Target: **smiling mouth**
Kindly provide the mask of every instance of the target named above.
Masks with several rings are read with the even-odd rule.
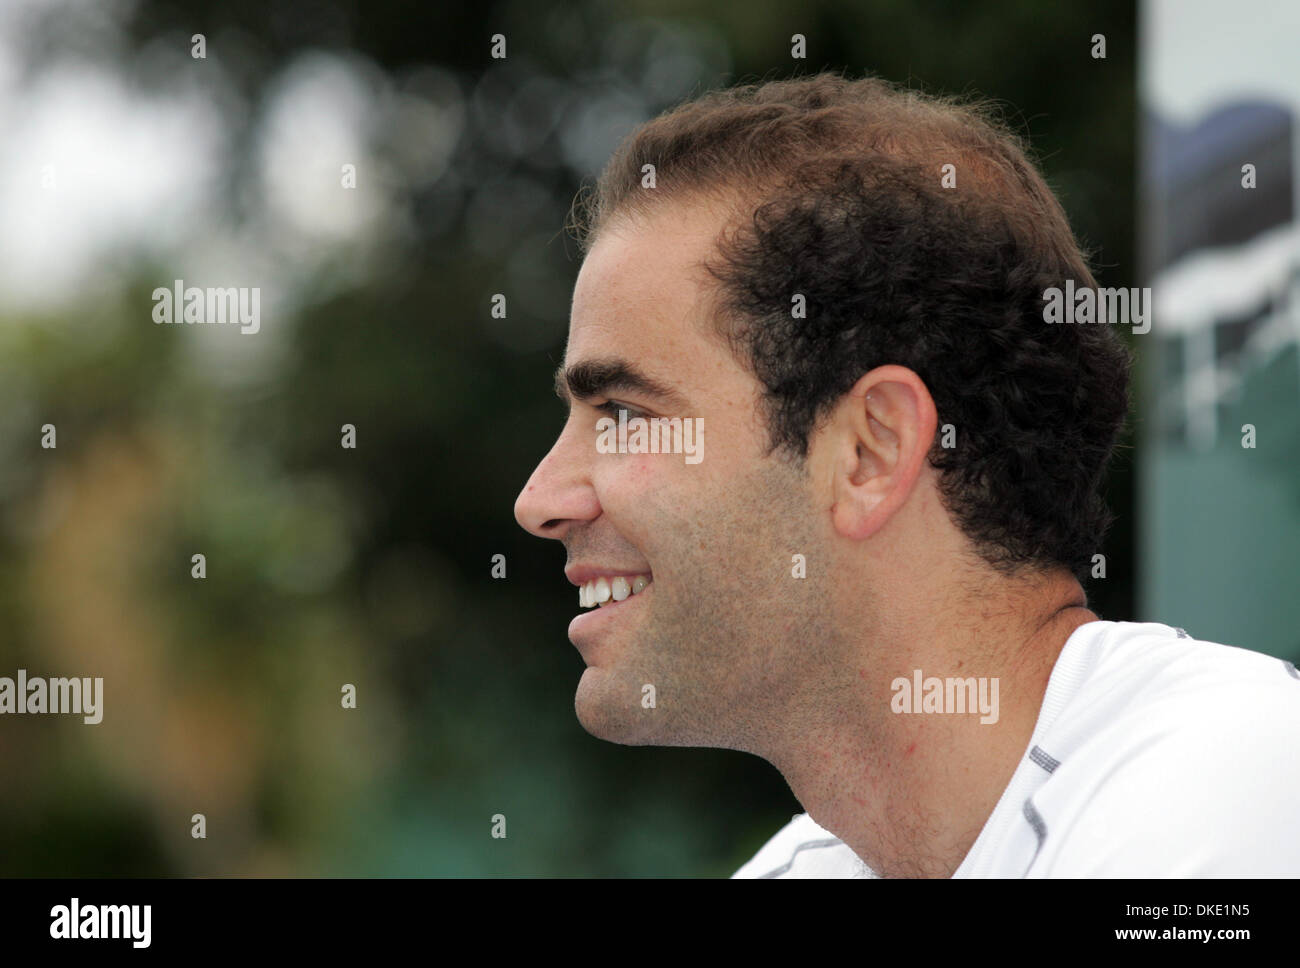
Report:
[[[601,577],[591,580],[579,587],[579,603],[582,608],[611,605],[628,599],[639,594],[652,584],[653,578],[648,574],[623,576]]]

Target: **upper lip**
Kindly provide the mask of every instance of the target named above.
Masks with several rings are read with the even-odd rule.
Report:
[[[626,577],[653,574],[649,568],[614,568],[598,565],[586,565],[576,564],[565,567],[565,575],[570,582],[577,586],[581,586],[592,580],[600,578]]]

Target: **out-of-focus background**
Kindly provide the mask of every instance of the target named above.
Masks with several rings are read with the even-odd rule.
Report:
[[[1294,660],[1300,652],[1300,459],[1300,230],[1295,219],[1300,170],[1300,5],[1281,0],[1226,4],[1210,0],[1155,0],[1142,5],[1139,88],[1141,92],[1140,271],[1154,291],[1156,323],[1140,344],[1143,357],[1138,457],[1139,606],[1142,616],[1184,626],[1197,638],[1235,644]]]
[[[976,92],[1003,101],[1011,124],[1031,139],[1081,238],[1096,250],[1100,285],[1133,286],[1223,242],[1222,258],[1253,266],[1257,231],[1292,222],[1291,191],[1277,188],[1296,101],[1254,114],[1270,160],[1267,210],[1233,234],[1198,218],[1216,192],[1213,164],[1237,163],[1226,134],[1211,162],[1187,168],[1185,136],[1219,101],[1164,108],[1148,99],[1144,131],[1169,131],[1141,180],[1153,237],[1138,235],[1139,13],[1132,3],[749,0],[431,4],[234,0],[226,3],[0,0],[0,676],[103,676],[104,722],[52,715],[0,717],[0,875],[219,875],[730,874],[799,808],[779,774],[758,759],[729,751],[622,748],[589,737],[572,712],[582,661],[564,633],[575,607],[560,545],[531,538],[513,520],[513,499],[564,420],[549,379],[562,350],[578,248],[562,231],[572,198],[631,127],[689,95],[739,80],[845,68],[944,92]],[[1218,298],[1209,269],[1176,277],[1183,297],[1136,344],[1161,409],[1143,409],[1109,484],[1118,521],[1090,599],[1104,618],[1166,620],[1202,637],[1294,656],[1294,599],[1260,622],[1250,589],[1294,584],[1297,523],[1295,306],[1270,302],[1269,342],[1238,340],[1227,362],[1202,333],[1247,311]],[[261,327],[155,325],[152,291],[174,285],[261,288]],[[1230,101],[1236,91],[1215,60],[1191,60],[1191,72]],[[1238,406],[1257,417],[1259,450],[1232,450]],[[1280,391],[1262,403],[1232,395],[1273,366]],[[1137,506],[1134,468],[1151,459],[1155,492]],[[1194,43],[1193,34],[1166,26],[1165,59]],[[340,709],[341,684],[357,686],[357,709]],[[1297,279],[1293,260],[1260,285]],[[1248,485],[1273,503],[1233,503]],[[507,319],[491,316],[493,294],[508,295]],[[791,58],[792,34],[805,35],[807,59]],[[206,816],[207,839],[190,836],[195,813]],[[206,579],[192,578],[192,555],[206,556]],[[342,425],[356,426],[356,448],[341,447]],[[506,816],[507,838],[490,836],[495,814]]]

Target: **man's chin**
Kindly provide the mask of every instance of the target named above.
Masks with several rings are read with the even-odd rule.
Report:
[[[626,682],[610,671],[596,667],[587,667],[578,685],[575,697],[575,712],[582,727],[593,737],[622,745],[656,745],[659,722],[657,710],[653,704],[653,693],[645,690],[643,684]]]

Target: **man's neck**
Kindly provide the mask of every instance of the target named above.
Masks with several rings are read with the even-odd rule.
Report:
[[[848,689],[831,692],[835,699],[783,737],[782,748],[766,756],[781,772],[813,820],[849,845],[880,876],[951,877],[966,857],[1014,773],[1032,737],[1051,672],[1067,639],[1079,627],[1098,618],[1086,608],[1078,583],[1054,597],[1028,626],[1022,621],[990,622],[981,614],[966,624],[920,630],[904,643],[880,643],[866,654],[874,668],[841,669],[839,681],[854,680]],[[980,699],[996,695],[996,722],[977,708],[963,713],[945,707],[957,698],[954,689],[938,694],[933,681],[975,678]],[[1009,646],[991,653],[977,646],[998,640]],[[953,628],[965,628],[967,632],[952,639]],[[918,682],[929,695],[915,695]]]

